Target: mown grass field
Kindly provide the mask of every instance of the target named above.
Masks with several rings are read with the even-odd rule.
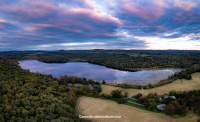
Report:
[[[180,119],[175,119],[169,116],[162,113],[157,113],[137,108],[122,104],[119,104],[113,101],[99,98],[86,97],[82,97],[77,101],[79,101],[77,105],[77,110],[79,109],[83,109],[79,115],[84,116],[90,116],[90,115],[94,116],[98,115],[102,116],[121,116],[121,118],[114,118],[110,119],[106,118],[92,119],[91,120],[95,122],[196,122],[199,117],[200,119],[200,116],[196,114],[191,111],[187,114],[187,116],[179,118]],[[194,116],[190,118],[190,115],[192,115]]]
[[[169,91],[176,90],[183,91],[187,91],[195,89],[200,89],[200,73],[198,72],[199,73],[194,73],[192,74],[192,78],[191,80],[187,80],[183,79],[181,83],[181,80],[179,79],[177,80],[172,83],[161,86],[155,88],[149,89],[145,89],[141,92],[143,95],[147,95],[149,93],[158,93],[158,95],[161,95],[165,93],[169,93]],[[129,95],[133,95],[136,94],[141,90],[137,89],[124,89],[120,87],[116,87],[107,85],[102,85],[102,92],[106,92],[106,93],[110,94],[111,91],[115,89],[119,89],[120,90],[129,92]]]
[[[172,83],[168,84],[158,87],[151,89],[146,89],[142,91],[143,96],[144,95],[147,95],[149,93],[155,93],[155,92],[159,94],[160,95],[164,94],[165,93],[169,93],[169,91],[176,90],[183,91],[187,91],[195,89],[198,90],[200,89],[200,73],[194,73],[192,74],[192,78],[191,80],[187,80],[183,79],[181,83],[181,80],[179,79],[177,80]]]
[[[112,86],[108,85],[101,85],[102,87],[102,93],[105,93],[110,94],[112,90],[114,90],[118,89],[124,91],[122,92],[127,92],[130,94],[128,95],[133,95],[138,93],[140,90],[141,89],[126,89],[119,87]]]

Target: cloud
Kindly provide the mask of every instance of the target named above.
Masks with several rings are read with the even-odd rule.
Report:
[[[153,21],[159,18],[164,14],[164,10],[165,8],[169,8],[170,6],[164,2],[162,1],[153,1],[153,0],[149,2],[135,2],[128,0],[121,0],[121,6],[122,4],[121,8],[123,13],[129,12],[127,13],[135,15],[141,18],[142,19],[150,21]]]
[[[174,6],[178,7],[184,10],[185,11],[189,11],[193,8],[197,6],[197,3],[191,1],[179,0],[174,0]]]
[[[11,1],[5,0],[0,0],[1,7],[0,8],[0,43],[6,46],[2,48],[9,50],[10,48],[21,49],[35,49],[43,45],[54,45],[55,47],[50,48],[60,49],[59,46],[74,49],[87,49],[83,46],[88,46],[89,49],[102,46],[104,48],[139,48],[144,49],[149,48],[146,40],[138,40],[134,37],[153,37],[175,39],[188,36],[190,39],[187,41],[194,40],[199,40],[199,38],[190,36],[192,34],[196,34],[200,33],[200,23],[199,25],[200,17],[200,2],[193,0],[151,0],[147,1],[145,0],[102,0],[75,0],[71,1],[57,0],[42,0],[44,1],[36,0],[33,1],[29,0],[15,0]],[[83,44],[88,42],[95,43],[101,42],[104,44],[90,45],[72,45],[64,46],[60,44],[66,44],[79,43]]]
[[[200,9],[196,6],[199,6],[199,3],[195,2],[182,0],[183,1],[172,0],[168,1],[162,0],[156,1],[158,0],[142,1],[144,0],[139,1],[129,0],[121,0],[121,6],[117,6],[119,7],[118,11],[119,13],[117,17],[121,19],[125,19],[123,29],[125,29],[131,33],[138,36],[158,36],[163,34],[161,33],[167,33],[173,31],[175,32],[177,29],[182,28],[187,28],[192,26],[191,31],[193,28],[193,24],[198,23],[198,22],[200,18],[199,13]],[[185,33],[187,29],[183,29],[183,33]]]

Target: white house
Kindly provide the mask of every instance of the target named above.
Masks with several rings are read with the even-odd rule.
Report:
[[[75,87],[81,87],[83,85],[81,84],[74,84]]]
[[[74,85],[70,83],[66,84],[69,86],[73,86]]]
[[[175,98],[177,97],[173,96],[164,95],[164,99],[170,98],[177,99]]]

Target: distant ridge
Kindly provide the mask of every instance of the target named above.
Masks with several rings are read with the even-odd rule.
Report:
[[[77,52],[82,51],[87,51],[85,52],[90,51],[98,52],[111,51],[123,51],[127,52],[132,51],[145,51],[143,52],[150,51],[156,51],[165,52],[163,51],[169,52],[173,52],[171,51],[178,52],[193,52],[200,51],[200,50],[175,50],[171,49],[163,50],[138,50],[140,49],[136,50],[134,49],[130,50],[118,49],[98,49],[84,50],[67,50],[61,49],[59,50],[16,50],[4,51],[0,51],[1,52],[54,52],[52,51],[59,52],[75,52],[73,51]]]

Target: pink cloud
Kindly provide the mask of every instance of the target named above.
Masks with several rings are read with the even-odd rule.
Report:
[[[189,11],[197,6],[197,3],[191,1],[179,0],[172,0],[168,2],[167,2],[163,0],[151,0],[145,4],[147,5],[145,6],[139,2],[135,2],[127,0],[121,0],[121,5],[123,10],[124,8],[125,12],[129,12],[143,19],[150,21],[150,22],[158,19],[165,14],[165,10],[167,9],[171,9],[180,8],[184,10],[185,11]],[[172,4],[174,5],[171,5]]]
[[[60,37],[50,36],[43,36],[46,38],[58,38]]]
[[[0,19],[0,23],[3,23],[8,22],[6,20]]]
[[[95,9],[93,8],[95,8],[91,1],[93,0],[78,0],[80,1],[84,1],[85,5],[89,8]]]
[[[53,11],[56,11],[57,10],[57,6],[54,5],[50,3],[42,1],[37,1],[37,2],[22,0],[23,2],[23,4],[19,4],[11,5],[3,4],[5,5],[1,6],[4,10],[11,14],[9,14],[10,18],[11,17],[17,18],[23,20],[28,20],[33,18],[37,18],[44,17],[48,14]],[[17,13],[21,15],[20,16],[16,14]],[[14,14],[11,13],[16,13]]]
[[[15,18],[17,20],[25,20],[27,27],[23,29],[26,31],[36,31],[41,29],[50,27],[64,30],[77,33],[81,33],[85,31],[96,31],[95,28],[96,25],[101,26],[106,26],[106,25],[111,23],[112,24],[122,25],[123,23],[121,20],[108,14],[104,13],[102,13],[94,8],[92,1],[86,0],[75,0],[84,4],[84,5],[73,7],[72,8],[62,7],[59,5],[54,4],[46,1],[31,1],[22,0],[22,3],[18,4],[8,5],[4,4],[2,8],[6,11],[11,18]],[[40,23],[34,24],[34,20],[39,20]],[[19,16],[13,13],[17,13],[22,15]],[[79,19],[84,18],[86,19],[81,20]],[[70,28],[74,26],[77,26],[74,28]],[[49,24],[44,24],[44,23],[48,23]]]
[[[57,27],[55,25],[49,24],[31,24],[33,25],[41,27]]]
[[[180,8],[186,11],[189,11],[193,8],[197,6],[197,4],[195,2],[182,0],[181,1],[179,0],[174,0],[174,4],[175,6]]]
[[[40,29],[36,27],[35,27],[27,27],[23,30],[28,31],[35,31]]]
[[[161,30],[165,30],[167,28],[164,26],[155,26],[156,29]]]
[[[170,6],[166,3],[162,1],[164,0],[151,0],[151,2],[155,5],[159,7],[166,8],[170,8]]]
[[[91,19],[102,22],[105,21],[103,22],[107,21],[110,21],[121,25],[122,23],[120,20],[120,19],[110,16],[112,15],[105,14],[93,9],[83,8],[76,8],[67,12],[71,12],[71,14],[78,15],[85,15]]]
[[[26,31],[36,31],[42,29],[44,27],[57,27],[55,25],[51,24],[36,24],[32,23],[34,24],[30,24],[26,25],[29,26],[23,29]]]
[[[161,17],[164,13],[164,8],[170,7],[168,5],[163,2],[161,2],[161,1],[157,3],[153,1],[155,4],[155,6],[147,6],[143,7],[143,6],[135,2],[131,2],[123,0],[122,1],[122,7],[123,9],[128,11],[129,12],[138,16],[146,20],[153,21],[151,20],[155,20]]]

